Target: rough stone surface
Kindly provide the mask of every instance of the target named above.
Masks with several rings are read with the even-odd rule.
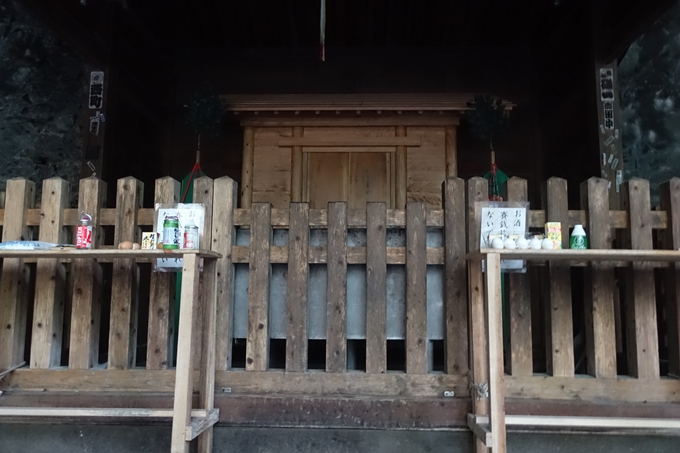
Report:
[[[30,16],[17,0],[0,0],[0,187],[4,187],[6,180],[15,177],[24,177],[37,182],[39,188],[43,179],[58,176],[68,180],[76,191],[79,177],[81,157],[83,151],[81,114],[86,97],[88,70],[81,57]]]
[[[623,127],[624,179],[639,177],[650,180],[654,203],[658,202],[658,184],[680,174],[680,67],[680,4],[678,4],[665,14],[643,35],[632,45],[619,65],[619,74]]]

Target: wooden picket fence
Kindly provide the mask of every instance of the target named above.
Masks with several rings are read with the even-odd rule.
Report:
[[[487,200],[487,180],[450,178],[443,183],[443,208],[433,210],[418,202],[409,202],[405,210],[389,210],[384,203],[368,203],[366,210],[350,210],[345,203],[330,203],[328,209],[314,210],[303,203],[292,203],[289,209],[272,209],[268,203],[255,203],[250,210],[235,208],[236,183],[229,178],[201,178],[195,181],[194,201],[206,205],[206,223],[201,245],[223,255],[217,262],[217,328],[215,385],[234,394],[337,395],[394,398],[442,397],[445,393],[468,399],[469,369],[475,368],[474,376],[484,376],[482,350],[469,350],[470,338],[481,335],[481,325],[469,325],[468,319],[483,319],[483,276],[468,271],[465,253],[478,248],[480,231],[474,202]],[[680,376],[679,292],[676,266],[656,270],[648,264],[558,264],[538,265],[525,274],[507,274],[506,384],[508,397],[527,398],[676,402],[680,399],[680,381],[661,377],[660,363],[668,364],[665,376]],[[26,361],[29,368],[18,369],[0,381],[0,389],[154,392],[172,391],[174,274],[152,273],[148,265],[128,261],[86,263],[46,260],[29,263],[16,259],[4,259],[0,287],[0,372]],[[143,183],[131,177],[118,180],[115,209],[105,207],[106,183],[91,177],[80,182],[78,208],[68,206],[69,185],[58,177],[43,182],[40,209],[35,208],[35,184],[23,179],[8,180],[5,206],[0,215],[3,241],[30,238],[59,243],[69,242],[82,211],[93,215],[96,247],[113,247],[126,240],[139,242],[141,231],[151,231],[155,209],[142,207]],[[585,224],[592,248],[680,249],[680,178],[661,186],[662,210],[651,210],[648,181],[636,179],[621,185],[625,210],[609,211],[606,181],[595,177],[581,184],[581,209],[568,210],[566,180],[551,178],[545,185],[541,210],[530,210],[529,228],[541,230],[546,221],[562,221],[564,246],[568,244],[566,225]],[[347,265],[366,265],[365,371],[347,369]],[[405,364],[403,372],[387,371],[386,268],[393,265],[405,267]],[[310,263],[327,266],[325,371],[308,369],[308,275]],[[269,330],[271,264],[287,265],[285,369],[272,370]],[[444,266],[443,314],[444,336],[443,371],[432,370],[428,356],[427,266]],[[244,370],[233,367],[234,264],[248,263],[248,313]],[[582,300],[582,311],[587,377],[575,374],[573,300]],[[155,203],[178,202],[180,183],[168,177],[155,181]],[[527,180],[511,178],[506,189],[510,201],[528,201]],[[405,230],[405,247],[387,247],[385,237],[389,229]],[[366,231],[366,247],[347,246],[348,229]],[[310,246],[310,230],[328,230],[326,246]],[[443,232],[443,246],[428,247],[426,239],[428,229]],[[287,246],[272,245],[274,229],[288,230]],[[249,234],[249,245],[235,245],[238,229]],[[617,370],[617,359],[627,358],[623,378]],[[545,350],[545,370],[535,354]],[[574,281],[574,272],[583,272],[583,281]],[[201,355],[201,341],[197,341],[196,357]],[[138,331],[146,331],[146,339],[139,338]]]

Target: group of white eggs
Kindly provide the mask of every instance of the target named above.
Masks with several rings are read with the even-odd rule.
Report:
[[[516,241],[511,238],[508,238],[504,240],[500,238],[494,238],[491,243],[492,249],[532,249],[536,250],[543,249],[554,249],[554,242],[550,239],[546,238],[541,240],[539,237],[533,237],[530,241],[523,237],[519,237]]]

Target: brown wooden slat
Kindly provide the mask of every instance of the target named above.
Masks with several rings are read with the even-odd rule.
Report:
[[[387,371],[386,309],[387,305],[386,282],[386,204],[370,202],[367,205],[367,245],[366,269],[367,287],[366,300],[367,304],[366,321],[366,373],[383,373]]]
[[[248,309],[248,327],[246,353],[246,370],[263,371],[267,369],[268,365],[269,338],[268,319],[270,268],[269,250],[272,234],[270,223],[271,207],[269,203],[253,203],[250,237],[249,296]]]
[[[28,286],[30,278],[29,268],[24,263],[22,259],[4,259],[2,265],[2,278],[0,282],[0,342],[0,369],[8,369],[21,363],[24,359]],[[22,239],[30,239],[29,230],[26,226],[26,214],[28,209],[33,207],[35,200],[35,183],[24,179],[9,179],[6,184],[6,194],[2,238],[3,242]]]
[[[640,378],[659,378],[659,352],[657,322],[654,269],[645,263],[636,262],[631,264],[626,281],[626,333],[628,365],[628,370],[631,375]],[[650,202],[649,181],[637,178],[633,178],[622,185],[621,190],[621,205],[629,210],[629,238],[630,248],[636,250],[649,250],[653,249],[650,213]]]
[[[518,376],[533,374],[532,333],[530,288],[529,273],[511,273],[507,275],[508,290],[507,309],[509,313],[510,330],[509,334],[510,346],[506,362],[509,374]],[[507,181],[507,187],[508,202],[528,202],[528,188],[526,179],[514,177]]]
[[[273,390],[282,395],[306,395],[315,396],[386,397],[392,399],[398,394],[400,398],[419,397],[440,398],[445,390],[454,390],[456,397],[466,398],[468,376],[439,374],[415,375],[400,373],[368,374],[364,373],[328,373],[321,371],[312,371],[304,373],[291,373],[280,370],[270,370],[263,372],[230,370],[216,372],[215,381],[216,388],[231,387],[231,396],[246,394],[272,396]],[[2,389],[10,388],[16,391],[29,391],[33,394],[59,392],[95,392],[106,395],[127,392],[131,394],[173,392],[175,380],[175,370],[74,370],[62,369],[45,371],[23,368],[15,371],[2,381]],[[680,388],[680,381],[669,381],[677,383],[670,388]],[[672,401],[680,400],[677,394],[670,397]],[[194,384],[194,390],[198,390],[198,386]],[[656,390],[648,389],[658,395]],[[628,395],[632,398],[638,395]]]
[[[628,227],[627,211],[612,210],[609,214],[611,228],[624,229]],[[405,210],[389,209],[387,215],[387,223],[389,227],[405,227]],[[529,215],[529,228],[543,228],[546,221],[545,210],[530,210]],[[365,211],[350,209],[348,213],[348,227],[365,227]],[[283,227],[288,226],[288,209],[272,209],[272,227]],[[315,227],[327,227],[327,210],[310,210],[310,224]],[[665,229],[667,225],[667,215],[665,211],[650,211],[652,229]],[[138,226],[152,226],[155,211],[153,208],[140,208],[138,214]],[[427,214],[428,227],[443,227],[443,211],[438,209],[432,210],[428,209]],[[76,226],[81,215],[77,209],[65,209],[64,216],[64,226]],[[116,212],[115,208],[101,210],[101,226],[111,226],[115,225]],[[250,221],[249,209],[235,209],[235,226],[248,226]],[[586,213],[582,210],[569,210],[569,226],[586,223]],[[28,209],[27,214],[27,226],[36,226],[40,225],[40,209]],[[4,217],[4,210],[0,208],[0,219]],[[0,226],[4,224],[0,221]]]
[[[406,360],[406,372],[412,374],[424,374],[428,372],[427,310],[426,265],[426,237],[425,204],[421,202],[408,202],[407,207],[406,219],[407,224],[406,235]]]
[[[489,400],[489,428],[492,433],[491,448],[493,452],[506,452],[505,399],[505,387],[503,380],[504,373],[503,366],[503,343],[502,306],[500,256],[496,254],[489,254],[486,259],[485,286],[485,291],[487,295],[487,319],[486,326],[488,334],[488,360],[489,380],[488,384]]]
[[[325,209],[310,209],[310,227],[323,229],[328,227],[328,211]],[[386,216],[387,227],[394,228],[405,228],[405,210],[388,209]],[[348,209],[348,228],[366,228],[366,211],[359,209]],[[441,209],[428,209],[426,213],[427,227],[440,228],[444,226],[444,211]],[[272,227],[289,227],[289,209],[272,209]],[[234,212],[234,224],[238,226],[246,227],[250,225],[250,209],[236,209]]]
[[[468,261],[468,305],[470,336],[471,383],[476,384],[488,383],[487,345],[485,323],[484,295],[483,288],[484,283],[481,265],[481,261]],[[488,183],[484,178],[474,177],[467,181],[466,197],[467,215],[466,224],[467,228],[468,252],[479,250],[481,227],[481,212],[475,202],[488,201]],[[482,415],[488,414],[487,399],[476,399],[476,392],[472,391],[473,414]],[[475,448],[478,452],[485,451],[485,445],[476,437]]]
[[[288,281],[287,304],[288,319],[286,349],[286,370],[293,372],[307,372],[307,346],[308,342],[307,325],[308,302],[307,298],[308,282],[309,216],[309,205],[305,203],[292,203],[290,211],[290,229],[289,233],[290,255],[288,262]]]
[[[404,265],[406,262],[406,247],[386,247],[386,256],[387,264],[392,265]],[[367,251],[366,247],[347,247],[347,253],[346,255],[348,264],[366,264],[367,260]],[[328,260],[327,251],[326,247],[314,246],[310,246],[308,253],[308,263],[313,264],[326,264]],[[282,246],[270,246],[270,262],[273,264],[284,264],[288,263],[289,257],[289,251],[288,247]],[[444,253],[445,249],[443,247],[431,248],[429,246],[426,250],[427,265],[440,265],[444,264]],[[234,246],[232,249],[232,258],[234,263],[249,263],[250,246]]]
[[[202,272],[200,275],[200,283],[201,291],[195,306],[196,313],[194,329],[195,329],[193,354],[200,359],[201,363],[211,358],[204,356],[204,352],[209,354],[212,352],[204,351],[203,347],[206,341],[211,341],[208,331],[203,328],[203,324],[204,318],[210,318],[209,313],[205,313],[206,307],[205,301],[213,297],[215,292],[211,292],[215,286],[214,275],[210,272]],[[204,227],[202,232],[199,236],[199,248],[211,242],[212,226],[213,192],[213,179],[206,176],[195,179],[193,193],[193,202],[202,204],[204,208]],[[196,366],[200,365],[197,361]]]
[[[674,379],[632,379],[628,378],[614,379],[553,377],[545,376],[523,377],[513,377],[509,376],[505,378],[506,384],[506,398],[520,398],[550,400],[567,400],[580,402],[581,407],[586,407],[586,402],[599,401],[607,401],[597,406],[606,407],[610,402],[642,403],[646,404],[652,402],[680,402],[680,380]]]
[[[200,288],[198,302],[197,318],[194,327],[198,331],[193,340],[200,345],[200,353],[196,356],[201,358],[198,365],[199,373],[199,408],[209,410],[214,408],[216,347],[217,330],[216,281],[216,260],[204,260],[203,271],[200,276]],[[205,211],[203,233],[199,239],[199,248],[204,248],[212,242],[212,230],[214,190],[214,183],[211,178],[204,176],[196,179],[194,183],[193,194],[193,202],[203,204]],[[213,430],[212,426],[204,431],[198,439],[198,453],[206,453],[212,451],[213,437]]]
[[[199,280],[200,266],[202,259],[194,254],[183,257],[181,301],[179,317],[177,363],[174,390],[174,399],[171,444],[171,451],[189,453],[189,443],[185,441],[185,429],[191,423],[192,395],[196,383],[193,364],[201,358],[194,355],[192,343],[194,339],[193,330],[195,326],[194,317],[196,316],[195,307],[199,293]]]
[[[546,328],[546,344],[548,372],[555,376],[574,376],[573,324],[572,317],[571,278],[569,263],[561,262],[549,262],[548,274],[549,297],[545,304]],[[562,226],[562,249],[569,249],[568,204],[567,180],[559,178],[550,178],[545,185],[545,198],[543,202],[547,213],[547,222],[560,222]]]
[[[614,297],[615,285],[613,268],[611,263],[592,263],[586,272],[584,285],[585,291],[584,303],[586,335],[587,373],[596,377],[606,377],[610,378],[616,376],[616,342],[614,304]],[[590,249],[611,249],[611,229],[609,224],[608,207],[608,184],[606,180],[599,178],[591,178],[581,184],[581,205],[587,213],[586,225]]]
[[[39,368],[44,369],[60,365],[64,315],[66,271],[64,266],[55,259],[43,258],[38,260],[36,268],[36,285],[35,290],[30,361],[31,368]],[[60,178],[51,178],[43,181],[41,208],[41,221],[38,240],[55,243],[65,243],[65,237],[62,220],[63,210],[67,205],[70,192],[70,186],[68,182]]]
[[[234,269],[232,261],[232,246],[235,239],[234,225],[233,221],[235,208],[237,204],[238,186],[231,178],[225,176],[214,180],[213,185],[213,198],[220,201],[213,204],[213,213],[211,243],[204,245],[211,250],[219,253],[223,256],[216,260],[216,327],[217,331],[216,346],[216,369],[223,370],[230,368],[233,325],[233,281]]]
[[[347,276],[347,203],[342,202],[328,204],[328,221],[329,225],[328,236],[327,292],[326,329],[326,372],[345,372],[347,364],[346,341],[346,314],[347,292],[346,284]]]
[[[447,374],[465,374],[469,371],[468,350],[468,304],[467,281],[467,264],[465,259],[466,247],[466,230],[465,181],[459,178],[454,177],[446,179],[442,186],[442,197],[444,210],[445,270],[444,312],[445,320],[445,367]]]
[[[136,359],[138,294],[139,271],[137,263],[131,259],[116,259],[113,264],[113,269],[108,359],[108,367],[112,369],[124,369],[134,365]],[[118,179],[117,186],[116,209],[117,214],[114,238],[115,247],[123,241],[130,241],[137,242],[139,238],[139,230],[137,226],[137,215],[143,199],[143,183],[131,177]]]
[[[174,341],[172,341],[174,326],[174,313],[175,274],[164,272],[152,272],[150,279],[150,290],[148,324],[146,365],[146,369],[164,369],[172,365],[172,361]],[[155,180],[155,186],[154,203],[169,204],[179,202],[180,192],[180,183],[169,176]]]
[[[93,259],[80,259],[73,262],[72,272],[74,276],[74,284],[71,315],[71,330],[69,352],[69,368],[76,369],[87,369],[98,363],[100,322],[101,314],[101,286],[103,276],[101,266]],[[106,197],[106,183],[94,177],[81,180],[79,186],[79,204],[78,209],[92,217],[92,249],[98,248],[102,241],[102,230],[100,226],[100,210],[105,205]]]
[[[672,262],[670,267],[664,271],[665,303],[666,332],[668,347],[669,375],[680,376],[680,264]],[[680,250],[680,178],[674,178],[660,185],[661,208],[668,213],[668,227],[664,233],[663,242],[664,248],[672,250]]]

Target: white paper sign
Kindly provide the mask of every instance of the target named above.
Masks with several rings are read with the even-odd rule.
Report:
[[[492,248],[491,241],[495,238],[500,238],[502,239],[511,238],[516,241],[519,237],[525,237],[527,230],[527,207],[514,203],[503,203],[495,202],[481,208],[481,225],[480,248]],[[501,260],[501,269],[510,270],[521,270],[525,268],[525,264],[523,260]]]

